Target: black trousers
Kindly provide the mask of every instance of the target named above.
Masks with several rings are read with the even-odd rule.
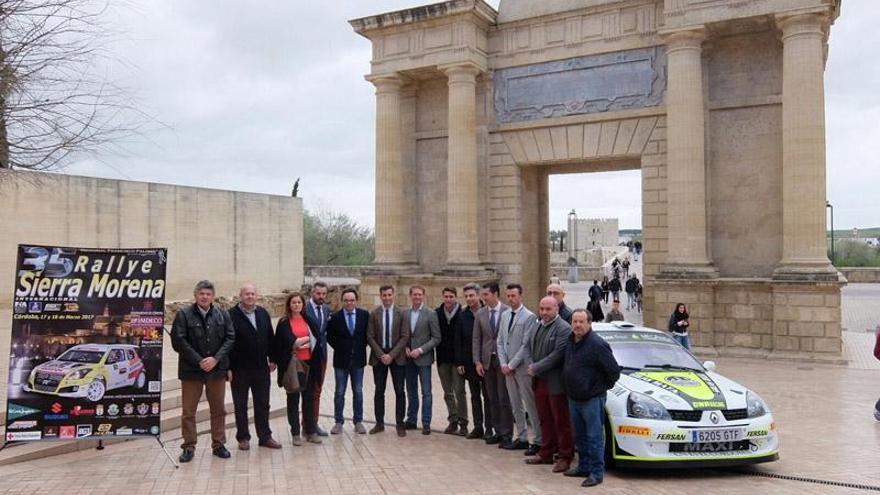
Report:
[[[469,388],[473,422],[473,428],[484,428],[483,402],[484,398],[482,392],[482,378],[476,372],[476,368],[474,364],[464,366],[465,370],[464,378],[467,383]]]
[[[306,378],[306,387],[301,392],[291,393],[287,393],[287,406],[286,411],[291,433],[293,435],[301,435],[300,410],[300,403],[302,403],[302,415],[303,421],[302,428],[306,435],[313,435],[317,433],[317,414],[315,410],[315,390],[323,379],[319,369],[320,363],[315,363],[309,362],[309,372],[307,378],[300,375],[300,379]]]
[[[403,425],[406,405],[405,385],[405,367],[394,363],[387,365],[378,362],[373,367],[373,372],[375,388],[374,397],[374,410],[377,425],[383,425],[385,417],[385,395],[387,383],[387,378],[390,370],[395,397],[395,420],[397,425]]]
[[[497,355],[493,354],[490,363],[490,367],[486,369],[483,379],[485,393],[488,398],[487,403],[487,428],[490,424],[496,435],[508,438],[512,437],[513,429],[513,423],[512,408],[506,386],[506,380],[501,370],[499,361]]]
[[[269,415],[270,405],[269,400],[271,379],[268,369],[262,370],[233,370],[232,375],[231,389],[235,413],[236,427],[236,440],[251,440],[248,423],[248,394],[251,393],[253,397],[254,421],[257,436],[260,442],[270,439],[272,435],[269,424]]]

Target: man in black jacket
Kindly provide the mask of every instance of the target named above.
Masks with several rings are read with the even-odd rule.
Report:
[[[274,337],[271,317],[268,311],[257,305],[257,290],[253,284],[244,284],[240,290],[240,303],[229,311],[235,330],[235,344],[230,355],[230,377],[236,423],[236,436],[240,450],[249,450],[250,433],[248,423],[248,394],[250,389],[253,396],[254,422],[260,446],[275,449],[281,448],[280,444],[272,438],[272,433],[269,425],[270,395],[270,374],[276,370],[273,354],[269,350]]]
[[[441,333],[441,341],[435,349],[437,366],[448,414],[448,426],[443,433],[450,434],[466,435],[468,419],[464,380],[463,376],[458,373],[455,359],[454,344],[461,308],[457,301],[457,290],[453,287],[447,287],[442,290],[443,304],[435,309]]]
[[[482,439],[485,433],[484,426],[484,407],[482,389],[482,378],[477,374],[473,356],[473,332],[476,312],[480,309],[480,285],[472,283],[465,286],[463,291],[466,307],[460,310],[454,335],[454,353],[457,373],[467,382],[471,397],[470,399],[473,419],[473,428],[469,434],[466,425],[462,425],[458,434],[465,435],[467,439]]]
[[[620,368],[608,343],[601,337],[591,330],[591,316],[586,310],[578,309],[573,312],[572,334],[565,354],[563,368],[563,386],[569,401],[570,415],[575,431],[575,440],[579,460],[578,464],[565,472],[565,476],[580,476],[587,477],[582,486],[589,487],[601,484],[604,474],[604,430],[603,421],[607,390],[613,387],[620,376]]]
[[[230,353],[234,345],[235,333],[229,314],[223,309],[213,305],[215,293],[213,283],[204,279],[196,284],[194,291],[195,303],[184,308],[177,313],[172,328],[172,347],[179,353],[178,374],[181,384],[182,407],[181,426],[183,441],[180,462],[185,463],[193,459],[197,438],[195,417],[198,404],[204,389],[209,405],[213,455],[222,458],[230,458],[230,453],[225,447],[225,392]]]
[[[335,424],[330,433],[340,435],[343,431],[343,415],[345,394],[349,378],[352,384],[353,404],[353,418],[355,433],[366,435],[367,431],[363,423],[363,380],[366,363],[367,334],[369,314],[366,310],[357,308],[358,294],[355,289],[349,288],[342,291],[341,297],[343,308],[332,315],[327,325],[327,342],[334,349],[333,364],[335,375],[335,384],[334,407]]]

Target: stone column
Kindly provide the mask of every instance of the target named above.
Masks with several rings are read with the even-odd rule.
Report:
[[[702,69],[702,43],[705,38],[703,28],[666,33],[668,83],[666,100],[667,114],[668,259],[661,276],[672,278],[714,278],[717,274],[708,253],[707,228],[704,100]]]
[[[777,18],[778,25],[782,32],[783,52],[783,72],[782,121],[783,143],[782,177],[783,187],[783,258],[773,275],[779,279],[837,279],[837,272],[828,259],[826,247],[826,188],[824,90],[824,26],[827,22],[826,18],[817,14],[802,14]]]
[[[482,71],[472,64],[460,64],[441,68],[448,78],[448,155],[447,188],[447,214],[448,230],[447,263],[451,269],[479,266],[478,211],[478,164],[476,110],[476,78]]]
[[[375,264],[403,264],[405,260],[403,249],[405,237],[409,232],[409,224],[404,214],[402,147],[400,109],[402,79],[395,74],[367,78],[376,86],[376,176],[375,199]]]

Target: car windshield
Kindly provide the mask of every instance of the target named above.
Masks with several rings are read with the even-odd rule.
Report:
[[[57,360],[64,361],[95,364],[99,363],[104,354],[103,352],[79,350],[72,349],[62,354]]]
[[[631,332],[600,332],[601,336],[609,342],[616,360],[622,368],[638,370],[649,368],[690,369],[700,371],[705,371],[699,361],[676,342],[666,335],[650,332]]]

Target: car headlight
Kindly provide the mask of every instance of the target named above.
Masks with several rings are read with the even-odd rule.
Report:
[[[767,411],[767,407],[761,398],[756,394],[752,392],[747,392],[746,395],[748,418],[756,418],[765,415]]]
[[[636,392],[631,392],[628,397],[627,404],[627,412],[629,417],[645,419],[664,420],[670,420],[672,419],[667,409],[657,400],[644,394]]]
[[[72,380],[79,380],[85,378],[91,370],[87,368],[84,368],[73,372],[67,376],[67,379]]]

